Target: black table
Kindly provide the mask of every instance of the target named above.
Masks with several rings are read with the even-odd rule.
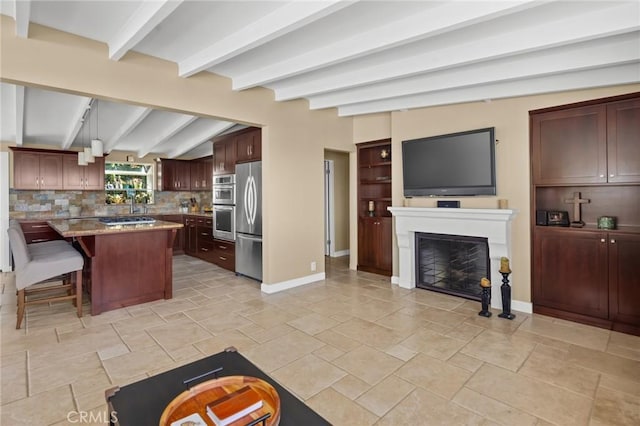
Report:
[[[106,391],[106,397],[110,412],[115,412],[112,425],[127,426],[139,426],[150,425],[157,426],[164,409],[174,398],[187,389],[184,381],[197,377],[217,369],[222,368],[217,374],[218,377],[237,375],[253,376],[261,379],[271,384],[276,390],[280,398],[281,406],[280,426],[312,426],[331,425],[327,421],[262,371],[233,348],[229,348],[225,351],[126,386],[113,388]],[[189,383],[189,387],[193,386],[199,382],[209,380],[215,377],[207,375],[199,380],[195,380]]]

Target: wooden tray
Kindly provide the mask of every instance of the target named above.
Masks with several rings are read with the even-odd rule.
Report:
[[[162,414],[160,421],[160,426],[168,426],[173,422],[197,412],[209,426],[216,426],[206,411],[206,404],[248,385],[256,391],[263,398],[263,406],[259,409],[230,424],[236,426],[244,425],[268,413],[272,413],[266,422],[266,426],[278,426],[280,419],[280,399],[275,389],[268,383],[258,378],[247,376],[229,376],[207,381],[197,385],[185,391],[172,400],[167,406]]]

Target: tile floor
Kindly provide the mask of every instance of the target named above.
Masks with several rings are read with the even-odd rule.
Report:
[[[123,386],[233,346],[335,425],[640,425],[640,338],[537,315],[517,313],[515,321],[478,317],[479,303],[422,290],[407,290],[390,285],[385,277],[347,270],[347,258],[327,260],[327,280],[273,295],[261,294],[258,284],[191,257],[177,256],[174,261],[174,298],[77,319],[69,302],[29,308],[23,330],[15,330],[15,290],[12,273],[2,273],[0,376],[0,425],[29,425],[103,424],[106,413],[104,390],[115,385]]]

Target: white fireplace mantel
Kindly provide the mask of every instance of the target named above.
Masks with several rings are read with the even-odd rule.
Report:
[[[416,287],[415,274],[415,233],[419,232],[466,236],[483,237],[488,239],[492,287],[491,307],[501,310],[502,306],[500,289],[501,279],[499,272],[501,257],[511,258],[511,222],[518,211],[509,209],[473,209],[451,208],[388,207],[395,219],[395,228],[399,250],[399,272],[398,283],[401,287],[410,289]]]

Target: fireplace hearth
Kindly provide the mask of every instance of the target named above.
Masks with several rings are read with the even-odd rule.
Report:
[[[480,280],[484,277],[490,279],[490,265],[488,239],[483,237],[477,237],[417,232],[415,236],[416,258],[415,265],[416,287],[480,301],[481,293]]]

